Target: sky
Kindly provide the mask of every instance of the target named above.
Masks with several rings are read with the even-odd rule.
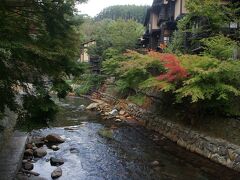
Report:
[[[132,4],[139,5],[151,5],[153,1],[154,0],[88,0],[88,2],[87,3],[78,5],[77,7],[81,14],[87,14],[93,17],[99,13],[100,11],[106,7],[116,5],[134,5]]]

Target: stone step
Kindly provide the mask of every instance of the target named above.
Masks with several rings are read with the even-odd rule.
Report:
[[[12,180],[15,178],[16,174],[21,166],[22,159],[25,147],[25,146],[28,136],[26,133],[18,132],[20,131],[15,131],[12,136],[13,137],[9,138],[9,141],[5,143],[5,144],[0,150],[0,180]]]

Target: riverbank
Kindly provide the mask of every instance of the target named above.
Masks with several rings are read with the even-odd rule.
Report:
[[[41,141],[50,134],[57,134],[65,139],[65,142],[58,145],[58,150],[54,151],[52,146],[44,146],[45,141],[40,143],[48,153],[42,158],[34,158],[32,163],[34,167],[33,171],[39,173],[39,177],[30,176],[29,179],[33,178],[44,179],[51,179],[51,173],[57,168],[49,162],[52,157],[63,160],[65,163],[60,166],[62,170],[62,175],[60,179],[65,180],[74,179],[72,180],[83,179],[96,180],[107,179],[119,179],[123,180],[136,179],[142,180],[149,179],[166,179],[179,180],[188,179],[231,180],[238,179],[238,173],[234,171],[195,154],[187,151],[156,132],[147,129],[138,123],[139,122],[126,112],[122,115],[119,115],[121,110],[117,114],[113,108],[118,108],[111,105],[100,100],[96,100],[96,104],[100,104],[105,109],[100,114],[95,107],[91,110],[85,109],[92,103],[88,99],[76,97],[66,97],[66,99],[57,100],[60,110],[53,121],[49,122],[49,127],[43,126],[42,128],[32,130],[30,134],[33,137],[41,137]],[[119,121],[121,116],[124,116],[123,120]],[[30,148],[29,143],[25,148]]]
[[[187,150],[200,155],[222,165],[240,172],[240,146],[228,141],[228,140],[207,135],[204,131],[197,131],[190,127],[184,126],[184,125],[170,120],[146,109],[122,99],[121,100],[110,94],[99,91],[97,93],[93,93],[91,97],[93,101],[97,102],[96,109],[100,111],[102,115],[106,116],[107,119],[109,111],[115,109],[119,111],[119,115],[115,116],[116,121],[120,121],[124,119],[124,118],[131,121],[134,120],[134,121],[143,125],[149,129],[153,130],[163,135],[180,146],[185,148]],[[120,112],[125,112],[125,114],[120,115]],[[98,101],[101,100],[101,102]],[[108,106],[108,108],[105,107]]]

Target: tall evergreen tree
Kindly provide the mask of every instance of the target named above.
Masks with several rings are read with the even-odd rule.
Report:
[[[119,19],[119,18],[127,20],[134,20],[140,23],[143,23],[147,9],[150,6],[145,6],[127,5],[117,5],[115,6],[111,6],[104,9],[94,18],[97,20],[110,19],[115,20]]]

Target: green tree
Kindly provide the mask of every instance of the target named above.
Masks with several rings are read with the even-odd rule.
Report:
[[[213,37],[208,38],[204,38],[201,42],[203,43],[204,47],[204,55],[206,55],[214,57],[220,60],[225,60],[232,59],[233,57],[233,55],[234,49],[238,48],[237,43],[229,38],[222,35],[218,35]]]
[[[224,47],[224,46],[229,47],[229,43],[225,40],[228,39],[233,40],[239,44],[240,40],[240,31],[236,29],[232,31],[228,28],[231,23],[240,23],[240,2],[235,0],[233,1],[229,1],[225,3],[221,0],[204,0],[200,1],[196,0],[188,0],[186,4],[187,10],[188,8],[188,12],[178,23],[178,30],[174,34],[172,42],[167,50],[171,52],[178,53],[192,53],[191,48],[187,49],[184,46],[187,41],[192,47],[201,45],[206,45],[206,43],[201,43],[204,41],[203,38],[207,38],[205,41],[207,42],[208,46],[210,42],[208,38],[212,37],[216,39],[221,36],[223,38],[221,42],[221,43],[226,42],[225,44],[218,45]],[[194,37],[190,38],[185,37],[190,34],[194,34]],[[218,51],[222,51],[221,47]],[[215,47],[214,51],[217,49]]]
[[[46,114],[55,112],[56,108],[50,99],[49,92],[53,90],[57,91],[59,97],[64,97],[70,88],[65,82],[64,79],[67,75],[79,73],[81,69],[73,62],[78,55],[79,36],[75,28],[82,23],[80,19],[74,16],[75,10],[75,3],[84,2],[81,0],[57,0],[53,1],[45,0],[40,1],[30,0],[16,1],[2,1],[0,7],[0,25],[1,23],[0,33],[0,112],[4,112],[6,106],[15,111],[21,110],[15,102],[15,98],[22,89],[25,94],[23,98],[23,102],[24,112],[28,112],[27,115],[33,117],[36,110],[43,112],[38,114],[44,114],[42,118],[46,118]]]
[[[145,14],[147,10],[148,7],[149,9],[149,6],[145,6],[127,5],[118,5],[114,6],[111,6],[104,9],[94,18],[99,21],[99,20],[108,19],[116,20],[120,18],[122,19],[129,20],[131,19],[136,21],[140,23],[142,23],[144,22]]]
[[[106,55],[109,51],[108,48],[110,48],[114,49],[114,53],[118,52],[122,52],[126,50],[127,49],[134,49],[136,46],[138,38],[142,35],[144,31],[144,26],[139,23],[133,20],[126,20],[120,19],[116,20],[104,19],[104,20],[94,23],[95,29],[91,38],[97,41],[97,46],[92,48],[91,51],[92,52],[97,55],[102,56]]]
[[[132,20],[125,21],[120,19],[116,21],[113,21],[110,25],[109,29],[110,31],[109,35],[112,42],[112,46],[121,51],[128,49],[131,49],[136,47],[137,40],[143,32],[143,26],[138,23]]]

